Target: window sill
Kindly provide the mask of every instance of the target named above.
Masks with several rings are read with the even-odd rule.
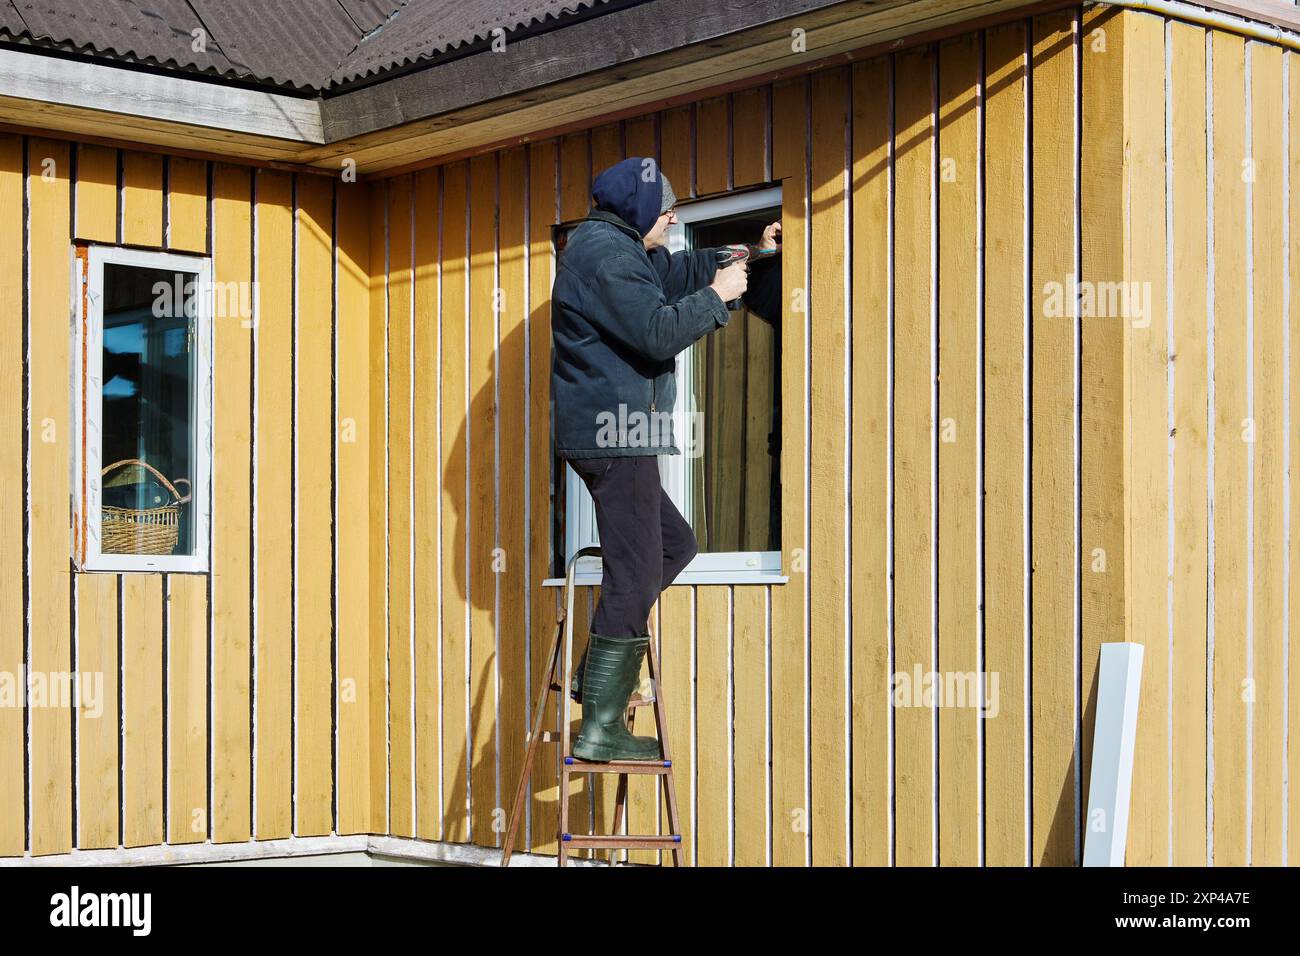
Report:
[[[785,575],[759,572],[727,571],[688,571],[680,574],[670,586],[709,585],[768,585],[788,583],[789,577]],[[575,583],[580,586],[597,586],[602,583],[601,573],[581,572],[575,575]],[[565,577],[544,579],[541,586],[562,588],[565,584]]]

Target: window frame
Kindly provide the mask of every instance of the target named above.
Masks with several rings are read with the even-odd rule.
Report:
[[[81,572],[141,572],[208,573],[210,566],[212,439],[213,326],[212,263],[210,257],[98,244],[84,245],[84,260],[73,247],[74,320],[72,342],[75,377],[71,391],[74,425],[72,546],[74,566]],[[104,267],[108,265],[157,269],[194,274],[196,283],[191,394],[193,475],[190,481],[193,555],[104,554],[101,550],[102,436],[103,295]]]
[[[787,579],[782,573],[782,550],[698,553],[676,579],[676,584],[759,584],[782,583]],[[679,203],[676,207],[677,222],[669,227],[667,249],[671,253],[686,250],[687,226],[770,207],[783,207],[783,191],[780,183]],[[565,565],[584,547],[598,547],[593,502],[585,485],[571,466],[562,460],[565,476]],[[687,470],[689,458],[684,452],[678,455],[659,456],[658,462],[662,483],[673,502],[683,514],[689,514]],[[677,355],[675,373],[678,400],[673,411],[673,430],[681,443],[690,432],[687,407],[692,391],[692,371],[687,349]],[[601,559],[589,556],[578,559],[576,571],[578,583],[598,583],[601,576]],[[562,577],[552,580],[562,584]]]

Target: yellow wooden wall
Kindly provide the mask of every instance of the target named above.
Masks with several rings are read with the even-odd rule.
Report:
[[[1128,638],[1146,646],[1129,846],[1130,864],[1281,863],[1300,711],[1286,677],[1300,625],[1294,381],[1300,381],[1287,289],[1297,287],[1300,145],[1288,108],[1300,100],[1300,64],[1278,47],[1141,13],[1088,8],[1044,15],[362,185],[14,136],[0,137],[0,323],[15,348],[0,353],[0,468],[10,495],[0,502],[0,670],[102,669],[112,705],[101,722],[61,709],[0,708],[0,854],[361,831],[496,847],[522,758],[534,682],[555,625],[559,592],[539,586],[550,573],[549,292],[554,272],[551,225],[583,216],[592,174],[625,155],[657,155],[682,199],[776,181],[784,186],[782,548],[788,584],[671,587],[656,609],[688,861],[703,865],[1070,865],[1081,858],[1100,643]],[[217,322],[212,575],[69,575],[65,542],[69,373],[66,262],[72,237],[212,253],[218,280],[259,280],[257,323]],[[613,823],[613,781],[589,779],[562,797],[546,763],[535,778],[519,849],[554,853],[558,798],[599,831]],[[890,705],[891,674],[933,670],[997,675],[997,716],[982,720],[972,708]],[[1080,286],[1136,282],[1150,295],[1149,322],[1089,313],[1071,295]],[[650,832],[666,823],[653,781],[631,781],[629,832]],[[579,594],[577,621],[588,622],[600,594]]]
[[[367,642],[369,457],[367,186],[302,175],[7,134],[0,137],[0,311],[6,345],[0,377],[4,500],[0,504],[4,573],[0,577],[0,668],[8,677],[76,673],[103,678],[103,714],[84,706],[0,706],[0,856],[56,854],[78,849],[237,841],[372,830],[368,767],[372,660]],[[70,250],[73,239],[212,256],[216,281],[243,283],[250,313],[215,318],[212,551],[210,574],[71,573],[68,510],[71,459]]]
[[[789,584],[671,587],[657,610],[688,860],[700,864],[1073,864],[1081,857],[1100,643],[1130,639],[1147,645],[1129,862],[1205,863],[1209,825],[1215,861],[1279,859],[1283,761],[1283,573],[1297,546],[1283,540],[1282,176],[1300,153],[1286,143],[1281,50],[1231,37],[1144,15],[1100,9],[1049,14],[387,180],[374,188],[386,225],[387,418],[378,407],[372,428],[388,428],[388,495],[371,498],[387,529],[389,711],[390,832],[495,846],[527,731],[528,685],[552,632],[557,595],[538,586],[549,573],[548,292],[554,269],[549,226],[583,216],[592,174],[626,155],[657,155],[682,199],[773,181],[784,184],[783,556]],[[889,705],[891,672],[996,672],[998,716],[981,720],[972,708]],[[1094,317],[1070,290],[1149,281],[1153,320]],[[555,776],[544,767],[518,847],[554,851]],[[613,785],[598,778],[565,797],[579,826],[612,822]],[[654,783],[633,780],[629,830],[644,832],[664,823]],[[1262,445],[1229,441],[1246,415],[1248,341]],[[1205,65],[1217,56],[1212,93],[1222,117],[1206,141]],[[1227,701],[1251,673],[1259,696],[1252,715]],[[1214,470],[1208,453],[1207,384],[1217,378]],[[1168,196],[1164,176],[1166,118],[1176,163]],[[1214,325],[1207,325],[1205,269],[1214,262]],[[1206,249],[1207,194],[1214,203],[1216,256]],[[580,631],[599,597],[593,588],[578,599]],[[1244,150],[1259,155],[1253,185],[1242,183]],[[1218,174],[1207,193],[1207,152]],[[1207,617],[1207,577],[1218,600]]]

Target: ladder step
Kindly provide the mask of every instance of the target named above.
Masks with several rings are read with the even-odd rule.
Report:
[[[661,775],[671,773],[672,760],[615,760],[606,762],[586,761],[568,755],[563,761],[574,772],[633,774],[650,774]]]
[[[654,836],[650,835],[589,835],[563,834],[561,839],[572,848],[606,849],[675,849],[681,845],[681,835]]]

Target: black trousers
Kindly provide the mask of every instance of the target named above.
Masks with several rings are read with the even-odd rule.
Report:
[[[698,552],[698,543],[690,527],[661,485],[656,456],[624,456],[592,459],[571,459],[570,463],[586,485],[593,499],[602,556],[603,573],[600,597],[591,626],[592,633],[615,639],[631,639],[646,635],[648,614],[662,590],[670,584]]]

